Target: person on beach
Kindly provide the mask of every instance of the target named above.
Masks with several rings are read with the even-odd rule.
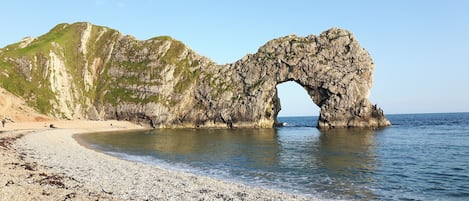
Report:
[[[2,127],[5,127],[6,119],[4,117],[1,121],[2,123]]]

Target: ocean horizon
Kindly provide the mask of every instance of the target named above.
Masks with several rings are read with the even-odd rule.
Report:
[[[421,112],[403,113],[385,113],[384,115],[388,116],[389,115],[410,115],[427,114],[451,114],[456,113],[454,114],[463,113],[469,113],[469,111],[465,111],[467,112]],[[285,115],[277,116],[281,118],[284,117],[319,117],[319,113],[318,115],[308,115],[304,114],[306,115]]]

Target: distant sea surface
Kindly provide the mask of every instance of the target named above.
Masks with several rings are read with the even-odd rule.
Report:
[[[165,167],[217,178],[328,200],[469,200],[469,113],[449,113],[447,114],[421,114],[387,115],[393,126],[378,130],[368,130],[358,129],[321,131],[315,128],[317,117],[280,117],[279,121],[287,123],[285,127],[274,129],[160,129],[145,131],[91,134],[78,135],[78,140],[90,147],[123,159]]]

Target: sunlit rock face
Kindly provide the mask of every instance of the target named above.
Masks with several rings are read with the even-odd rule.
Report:
[[[280,109],[275,86],[280,83],[288,81],[294,81],[302,86],[311,97],[314,103],[320,107],[320,113],[318,127],[323,128],[372,127],[383,127],[391,124],[385,117],[382,110],[370,103],[368,99],[373,79],[374,64],[368,52],[360,46],[357,40],[349,31],[333,28],[317,36],[298,37],[293,35],[272,40],[260,48],[256,54],[247,56],[236,63],[228,65],[228,69],[235,72],[231,77],[234,83],[239,82],[239,92],[244,92],[251,105],[260,105],[258,114],[263,121],[270,123],[275,120],[270,117],[276,116]]]
[[[92,25],[88,23],[59,24],[48,33],[40,37],[26,40],[6,47],[0,50],[0,83],[2,87],[24,98],[32,106],[44,113],[54,117],[72,119],[110,119],[129,120],[157,127],[239,127],[270,128],[276,125],[277,115],[281,108],[276,89],[277,84],[288,81],[294,81],[304,87],[316,105],[321,108],[318,128],[381,127],[390,125],[382,110],[370,103],[368,99],[373,79],[374,66],[371,57],[358,43],[354,36],[348,31],[335,28],[328,30],[317,36],[300,37],[292,35],[269,41],[254,54],[250,54],[232,64],[220,65],[205,57],[199,55],[179,41],[165,36],[141,41],[109,28]]]

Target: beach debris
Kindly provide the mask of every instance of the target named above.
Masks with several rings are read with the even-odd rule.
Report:
[[[21,151],[18,155],[18,157],[20,160],[24,160],[26,157],[26,153],[22,152]]]
[[[66,200],[70,200],[68,199],[72,200],[71,199],[76,197],[76,193],[70,193],[66,195],[64,199],[64,201]]]
[[[14,141],[24,136],[25,135],[19,135],[12,137],[8,137],[0,138],[0,148],[7,149],[12,149],[11,145],[13,144],[13,140]]]
[[[219,193],[218,192],[215,196],[215,198],[224,200],[225,201],[231,201],[234,199],[225,194]]]
[[[9,186],[15,184],[12,180],[8,180],[6,184],[5,185],[5,186]]]
[[[32,171],[36,171],[37,164],[35,162],[31,163],[27,163],[29,162],[22,164],[19,166],[22,167],[26,170]]]
[[[38,175],[42,177],[44,177],[37,182],[41,185],[47,185],[56,186],[60,188],[65,188],[65,184],[63,182],[64,177],[60,175],[56,174],[48,175],[46,173],[42,173]]]
[[[35,174],[32,174],[32,173],[28,175],[29,176],[25,178],[28,179],[33,178]]]
[[[98,183],[101,188],[101,191],[104,193],[111,195],[114,193],[109,191],[104,190],[104,189],[101,184]]]
[[[43,190],[42,195],[49,196],[50,196],[51,193],[47,192],[48,191]]]
[[[212,191],[208,189],[201,189],[200,188],[199,193],[204,194],[206,194]]]
[[[249,195],[245,192],[237,192],[236,195],[237,196],[240,198],[243,198],[248,196]]]

